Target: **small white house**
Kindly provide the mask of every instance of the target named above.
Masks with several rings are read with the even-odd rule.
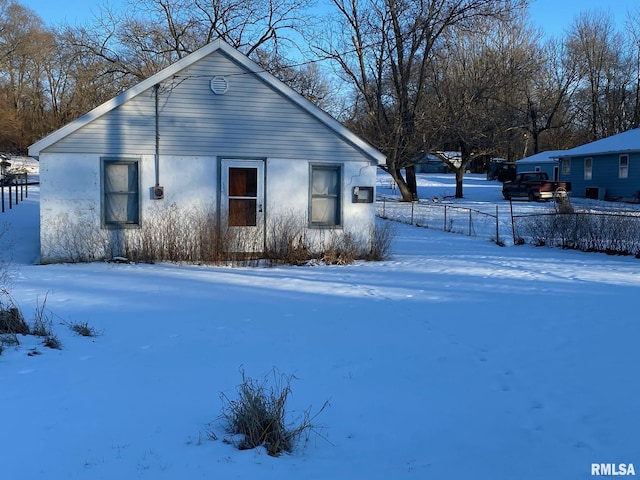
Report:
[[[42,263],[107,258],[126,255],[146,244],[174,242],[191,243],[196,229],[201,236],[203,219],[216,226],[218,238],[232,233],[235,251],[261,252],[282,233],[283,223],[290,233],[295,228],[305,240],[316,245],[347,233],[365,244],[371,241],[375,220],[375,185],[377,165],[386,162],[383,154],[225,42],[216,40],[30,146],[29,155],[39,160],[41,189],[41,259]]]

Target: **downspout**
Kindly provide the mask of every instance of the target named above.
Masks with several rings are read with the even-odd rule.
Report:
[[[155,185],[157,188],[160,184],[159,160],[160,152],[160,145],[159,122],[159,84],[155,84],[154,87],[155,113]]]

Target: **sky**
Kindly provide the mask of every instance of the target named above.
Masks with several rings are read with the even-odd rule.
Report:
[[[542,28],[547,35],[561,35],[572,23],[574,18],[582,12],[589,10],[602,10],[614,14],[615,21],[621,28],[624,23],[627,10],[635,11],[640,5],[640,0],[610,0],[606,2],[599,0],[532,0],[530,10],[533,22]],[[50,0],[23,0],[19,2],[37,12],[48,24],[54,24],[66,21],[72,24],[90,19],[92,15],[99,12],[99,6],[106,3],[101,0],[65,0],[61,2],[54,2]],[[109,0],[108,4],[114,7],[120,6],[123,0]]]
[[[344,266],[237,268],[179,264],[120,264],[106,263],[38,265],[38,186],[33,186],[25,200],[0,216],[4,229],[1,258],[12,258],[10,292],[30,324],[40,304],[63,350],[46,349],[37,337],[19,335],[20,345],[6,345],[0,356],[0,403],[4,412],[0,442],[2,478],[14,480],[49,479],[213,479],[320,480],[507,479],[534,480],[547,479],[580,480],[590,478],[594,463],[640,474],[640,385],[638,381],[640,323],[635,313],[640,289],[638,258],[514,244],[501,247],[483,238],[396,223],[390,259]],[[273,369],[291,378],[288,408],[292,422],[308,407],[315,414],[327,400],[329,404],[312,422],[316,430],[290,454],[272,459],[261,449],[238,451],[220,418],[222,394],[235,401],[242,374],[275,387]],[[418,175],[419,195],[492,212],[497,205],[506,219],[509,206],[500,195],[501,183],[467,175],[464,200],[450,199],[455,189],[455,175]],[[67,326],[85,323],[99,335],[80,338]],[[379,192],[391,195],[386,174],[379,174]],[[519,202],[513,207],[548,209],[551,205]]]

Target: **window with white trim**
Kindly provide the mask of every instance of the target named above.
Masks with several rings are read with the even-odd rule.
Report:
[[[310,222],[311,226],[341,226],[341,221],[342,199],[341,189],[341,167],[333,165],[311,165],[310,198]]]
[[[584,180],[591,180],[592,178],[592,157],[588,157],[584,159]]]
[[[126,226],[138,225],[140,218],[139,162],[135,160],[111,160],[103,159],[102,164],[102,210],[103,222],[105,226],[116,228]]]
[[[570,174],[571,172],[571,159],[569,158],[563,158],[562,160],[561,158],[562,168],[562,173],[565,174]]]
[[[624,179],[628,178],[629,158],[629,156],[625,154],[626,155],[620,155],[619,160],[619,177],[620,179]]]

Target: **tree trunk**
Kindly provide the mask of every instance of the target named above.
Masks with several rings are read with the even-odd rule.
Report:
[[[463,180],[465,165],[463,161],[461,166],[455,169],[456,183],[455,198],[463,198]]]
[[[463,179],[466,166],[469,163],[471,155],[467,143],[461,140],[460,145],[461,161],[460,166],[455,169],[456,181],[456,189],[455,198],[463,198]]]
[[[413,194],[407,183],[403,177],[399,169],[389,169],[390,174],[394,180],[398,187],[401,195],[401,201],[409,202],[413,200]],[[415,178],[415,171],[414,176]]]
[[[417,187],[417,183],[415,170],[415,166],[413,165],[405,167],[407,185],[410,191],[412,197],[411,200],[416,201],[418,200]]]

